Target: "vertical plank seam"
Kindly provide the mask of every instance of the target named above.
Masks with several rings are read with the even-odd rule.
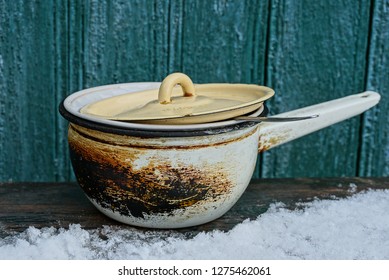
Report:
[[[66,94],[68,94],[68,92],[71,88],[72,78],[71,60],[72,55],[71,54],[72,49],[71,42],[72,42],[71,38],[72,34],[71,30],[72,30],[71,26],[72,12],[71,5],[71,1],[68,1],[67,6],[68,11],[67,14],[67,45],[66,56],[67,54],[66,63],[67,63],[66,68],[66,75],[67,79],[66,86]],[[71,175],[72,170],[70,162],[70,159],[68,155],[65,156],[66,162],[66,174],[63,175],[65,179],[65,181],[70,181],[72,174]],[[66,137],[67,133],[65,133]]]
[[[257,37],[259,30],[258,32],[257,27],[258,23],[260,12],[256,17],[254,13],[253,25],[253,29],[251,41],[251,61],[252,61],[258,65],[259,63],[260,62],[256,60],[256,51],[257,51],[255,47],[256,47],[255,43],[258,38]],[[259,69],[253,65],[250,70],[248,79],[250,82],[254,82],[255,77],[257,77]],[[259,4],[258,0],[254,2],[254,8],[256,7],[259,8]],[[253,10],[258,11],[260,11],[260,9],[253,9]]]
[[[184,74],[186,70],[185,71],[184,65],[185,67],[184,60],[184,44],[185,26],[185,14],[186,8],[185,10],[186,2],[185,0],[182,0],[182,13],[181,30],[180,47],[181,51],[180,56],[180,67],[179,67]]]
[[[85,83],[87,75],[87,68],[88,56],[86,55],[87,43],[87,30],[88,26],[86,22],[86,15],[88,7],[89,1],[90,0],[87,0],[80,5],[81,11],[82,9],[81,16],[81,22],[80,20],[81,25],[80,28],[82,33],[81,36],[81,43],[82,59],[82,63],[81,70],[82,68],[81,75],[81,83],[83,88],[86,86]]]
[[[260,37],[258,27],[258,23],[260,15],[259,2],[258,0],[254,2],[253,7],[248,7],[255,11],[258,11],[258,14],[254,13],[253,18],[253,26],[251,40],[251,60],[253,63],[253,65],[250,65],[250,62],[248,62],[249,66],[251,66],[251,68],[249,72],[249,77],[245,78],[251,83],[255,83],[259,82],[257,78],[259,76],[258,71],[259,73],[259,55],[257,56],[256,42]],[[252,178],[259,178],[260,176],[260,160],[261,156],[262,155],[258,154],[256,164]]]
[[[71,35],[72,37],[71,28],[71,20],[72,16],[71,1],[68,1],[67,4],[67,18],[66,16],[67,22],[67,37],[66,35],[67,41],[67,45],[66,56],[67,54],[66,63],[67,63],[66,68],[66,75],[65,75],[67,79],[66,84],[66,95],[70,92],[68,92],[71,88],[72,75],[71,64],[71,52],[72,48],[71,43]],[[71,174],[72,170],[70,162],[70,159],[68,155],[65,155],[66,163],[66,174],[63,174],[64,181],[71,181]],[[67,136],[67,131],[66,129],[65,136]],[[67,138],[66,140],[66,145],[67,143]]]
[[[59,181],[59,177],[60,169],[59,164],[60,158],[57,156],[61,154],[60,152],[59,135],[58,135],[60,131],[59,127],[59,123],[60,123],[58,114],[55,114],[54,117],[54,154],[54,164],[55,170],[54,179],[57,183]],[[58,2],[55,2],[54,6],[53,27],[53,35],[55,55],[54,54],[55,59],[57,60],[58,51],[58,42],[57,38],[58,26],[58,19],[57,14],[58,6]],[[60,96],[58,88],[58,78],[57,80],[58,72],[58,65],[54,67],[54,92],[55,90],[54,101],[57,105]],[[59,64],[56,60],[55,64]]]
[[[152,37],[151,39],[154,44],[154,47],[155,49],[149,49],[148,56],[149,54],[151,58],[152,56],[153,70],[153,80],[159,79],[158,78],[158,73],[159,75],[158,66],[158,58],[156,54],[157,53],[156,48],[157,43],[157,32],[156,28],[150,28],[152,31]],[[157,17],[157,12],[158,8],[157,5],[157,1],[154,1],[153,5],[151,5],[152,11],[152,18],[158,18]],[[153,25],[154,23],[154,19],[153,20]]]
[[[67,92],[72,89],[72,82],[74,77],[74,73],[71,66],[72,52],[74,50],[75,46],[71,45],[72,40],[76,44],[76,38],[72,38],[72,15],[73,10],[71,7],[71,1],[68,1],[68,15],[67,19],[68,21],[67,25],[68,31],[67,41],[68,39],[67,60],[66,59],[67,67],[67,78],[68,76],[67,83]],[[72,175],[72,167],[70,161],[69,155],[66,155],[67,162],[66,163],[67,168],[66,181],[71,181]],[[76,12],[74,10],[74,16],[76,16]],[[78,3],[74,3],[75,6]]]
[[[5,128],[5,118],[6,120],[5,114],[6,106],[5,95],[6,88],[5,81],[5,70],[4,63],[5,55],[3,54],[3,50],[5,54],[5,48],[3,49],[4,45],[3,36],[0,36],[0,99],[1,97],[0,104],[0,180],[4,181],[6,179],[8,180],[10,178],[6,178],[5,166],[5,157],[6,153],[4,153],[6,145],[5,146],[6,140],[5,131],[4,126]],[[0,22],[5,23],[3,11],[5,11],[5,3],[3,0],[0,4],[0,14],[1,18]],[[0,25],[0,34],[5,34],[5,27],[2,25]]]
[[[171,43],[175,41],[171,39],[172,34],[171,27],[172,29],[171,23],[172,25],[172,13],[171,8],[172,10],[172,5],[171,0],[169,0],[168,3],[168,12],[167,37],[167,61],[166,66],[167,64],[167,70],[169,74],[171,71],[171,65],[170,61],[171,57],[173,57],[175,56],[170,53],[173,52],[174,52],[174,45],[172,48]]]
[[[367,90],[368,80],[369,80],[370,68],[370,64],[372,37],[374,23],[374,19],[376,2],[375,0],[371,0],[370,4],[369,21],[368,35],[367,41],[368,43],[365,56],[366,62],[366,69],[364,79],[364,89]]]
[[[273,13],[272,12],[272,0],[268,0],[267,3],[267,10],[268,14],[266,32],[265,36],[266,36],[264,51],[265,56],[264,61],[263,72],[263,82],[265,86],[272,86],[270,85],[269,84],[269,72],[268,74],[269,68],[269,57],[270,47],[271,41],[270,43],[271,38],[270,33],[271,35],[271,26]],[[259,178],[263,178],[264,174],[263,167],[266,161],[264,156],[260,153],[259,160],[259,165],[258,172]]]
[[[268,84],[269,82],[269,66],[270,62],[269,61],[269,55],[271,46],[271,35],[270,37],[271,31],[272,19],[273,15],[272,6],[272,0],[268,0],[268,8],[267,6],[268,12],[267,25],[266,32],[265,49],[264,54],[265,52],[264,67],[264,75],[263,80],[264,78],[264,84],[267,86],[272,86]]]
[[[370,4],[369,19],[369,24],[367,38],[367,45],[365,57],[365,61],[366,61],[365,65],[364,82],[364,90],[367,90],[368,82],[370,74],[370,64],[372,37],[374,21],[375,7],[376,5],[375,0],[371,0]],[[358,141],[359,143],[357,153],[356,172],[355,176],[362,176],[362,163],[361,161],[363,157],[362,155],[364,150],[364,136],[363,138],[365,127],[365,113],[360,115],[359,119],[360,123],[358,135]]]

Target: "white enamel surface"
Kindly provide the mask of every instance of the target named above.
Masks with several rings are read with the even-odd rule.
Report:
[[[201,124],[179,125],[167,125],[145,124],[141,124],[109,120],[94,116],[84,114],[80,112],[83,107],[96,101],[133,92],[142,91],[159,88],[160,83],[154,82],[146,82],[144,83],[127,83],[123,84],[109,85],[87,89],[74,93],[67,97],[64,101],[64,106],[67,111],[77,117],[87,120],[116,127],[132,129],[138,129],[152,131],[166,131],[189,130],[203,130],[209,128],[215,128],[237,124],[243,121],[230,120]],[[263,106],[251,114],[251,116],[258,116],[263,110]]]
[[[307,107],[276,115],[273,117],[290,117],[305,116],[317,114],[320,116],[318,118],[295,122],[273,123],[262,123],[259,125],[260,129],[260,137],[259,150],[269,149],[298,138],[326,127],[342,121],[360,114],[374,106],[379,102],[380,96],[377,92],[367,91],[359,94],[352,95],[326,102]]]
[[[219,184],[228,186],[223,194],[216,197],[210,195],[190,206],[182,207],[167,213],[157,213],[149,215],[144,214],[144,218],[135,217],[130,215],[123,215],[99,204],[96,200],[90,199],[95,206],[104,214],[118,221],[131,225],[152,228],[180,228],[203,224],[218,218],[227,212],[237,201],[244,192],[250,181],[256,164],[258,140],[258,130],[256,126],[229,133],[207,136],[187,137],[185,141],[181,138],[155,138],[151,143],[147,139],[125,136],[136,147],[120,147],[126,150],[131,157],[123,162],[123,166],[130,166],[135,170],[141,169],[151,164],[155,164],[154,178],[158,178],[158,165],[169,166],[173,169],[179,169],[185,167],[200,171],[205,178],[209,173],[211,177],[220,174],[220,178],[216,179]],[[151,147],[146,149],[141,147],[142,143]],[[202,145],[192,150],[192,145]],[[158,149],[167,146],[171,149]],[[107,143],[106,149],[110,148]]]
[[[131,164],[134,170],[140,169],[157,160],[163,166],[178,168],[185,166],[200,170],[206,174],[210,174],[216,170],[224,175],[224,180],[233,186],[224,194],[213,200],[202,200],[190,206],[181,208],[167,214],[161,213],[140,218],[129,215],[125,216],[106,208],[92,200],[98,209],[108,216],[121,222],[138,226],[156,228],[176,228],[194,226],[211,221],[221,216],[233,206],[245,190],[249,183],[256,163],[258,146],[260,150],[271,148],[357,115],[379,103],[380,95],[374,92],[365,92],[360,94],[353,95],[300,109],[277,115],[277,117],[289,117],[319,114],[319,118],[296,122],[272,123],[261,123],[256,126],[220,134],[194,137],[143,138],[112,135],[112,142],[117,137],[127,137],[129,142],[128,153],[133,156],[122,164]],[[159,83],[133,83],[129,84],[113,85],[81,91],[70,96],[65,100],[64,105],[69,112],[78,117],[119,127],[147,130],[178,130],[183,129],[194,130],[235,124],[239,121],[225,121],[208,124],[190,125],[150,125],[126,123],[95,118],[84,115],[78,112],[85,104],[106,97],[136,91],[159,87]],[[114,144],[110,149],[119,149]]]

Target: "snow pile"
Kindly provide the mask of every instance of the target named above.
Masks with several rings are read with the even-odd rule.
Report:
[[[358,194],[346,199],[316,201],[300,205],[299,210],[290,211],[281,204],[273,204],[268,211],[260,216],[254,221],[245,221],[228,232],[217,231],[199,234],[189,238],[183,234],[167,231],[144,231],[111,227],[104,227],[98,230],[84,230],[78,225],[73,225],[68,229],[45,228],[40,230],[32,227],[19,234],[0,239],[0,259],[389,259],[389,191],[370,191]]]

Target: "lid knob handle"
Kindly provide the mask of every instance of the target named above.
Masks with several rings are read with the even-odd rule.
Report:
[[[169,75],[163,80],[159,89],[159,93],[158,98],[160,104],[167,104],[171,103],[171,94],[174,86],[178,84],[182,87],[184,95],[185,96],[192,96],[196,95],[195,93],[195,89],[192,81],[188,76],[182,73],[174,73]]]

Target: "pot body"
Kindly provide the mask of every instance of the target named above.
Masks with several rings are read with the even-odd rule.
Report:
[[[90,117],[80,113],[81,108],[94,101],[130,92],[158,88],[160,83],[130,83],[104,86],[85,90],[72,94],[61,103],[59,108],[61,115],[70,122],[68,136],[72,165],[79,184],[89,199],[101,212],[114,219],[131,225],[154,228],[176,228],[193,226],[209,222],[220,217],[234,205],[247,187],[254,171],[258,151],[267,150],[335,123],[357,115],[376,105],[380,99],[380,94],[370,91],[307,107],[278,115],[280,117],[288,117],[319,114],[318,118],[300,122],[284,123],[264,123],[256,124],[242,121],[228,120],[212,123],[188,125],[158,125],[121,122]],[[262,108],[251,116],[266,115]]]
[[[176,137],[143,137],[113,134],[90,129],[71,123],[69,127],[68,138],[72,164],[78,183],[92,203],[104,214],[116,220],[130,225],[153,228],[177,228],[193,226],[206,223],[220,217],[234,205],[248,186],[256,164],[259,133],[258,124],[222,133],[198,136]]]

